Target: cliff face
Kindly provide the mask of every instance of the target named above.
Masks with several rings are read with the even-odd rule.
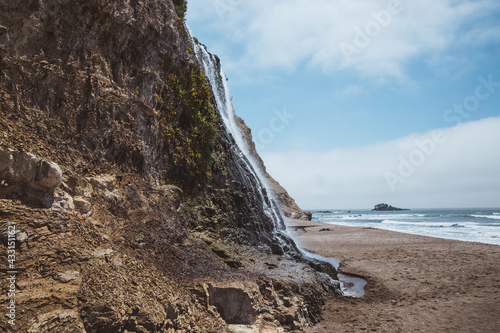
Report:
[[[277,242],[274,226],[255,190],[255,180],[241,162],[217,112],[211,88],[197,63],[189,36],[171,1],[159,0],[113,1],[109,0],[18,0],[6,1],[0,0],[0,214],[3,253],[6,253],[7,228],[14,225],[16,249],[16,332],[224,332],[239,324],[281,326],[287,330],[299,329],[321,319],[322,298],[326,285],[301,257],[286,237]],[[7,285],[2,285],[1,308],[10,302]],[[7,332],[15,327],[1,320],[0,330]],[[2,267],[0,278],[5,282],[6,270]],[[283,272],[301,272],[292,277]]]
[[[274,194],[279,203],[280,209],[283,215],[290,218],[295,219],[311,220],[312,216],[311,212],[302,210],[296,203],[295,201],[288,193],[266,170],[265,164],[256,151],[255,144],[252,137],[251,130],[240,117],[237,117],[238,126],[240,127],[247,144],[249,150],[259,165],[267,181],[274,192]]]

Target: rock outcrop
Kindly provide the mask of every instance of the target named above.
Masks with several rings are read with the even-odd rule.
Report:
[[[288,193],[267,171],[264,162],[259,156],[252,138],[251,129],[247,126],[242,118],[236,116],[237,123],[241,130],[244,138],[251,153],[257,162],[268,183],[274,192],[274,194],[279,203],[282,214],[286,217],[311,221],[312,217],[312,212],[302,210],[296,203],[295,201]]]
[[[392,206],[384,203],[379,204],[375,205],[374,209],[371,210],[374,211],[397,211],[410,210],[408,209],[403,209],[395,207]]]
[[[47,208],[51,207],[54,201],[53,195],[55,190],[62,184],[62,172],[58,165],[52,162],[39,158],[34,155],[29,153],[21,152],[0,146],[0,198],[8,198],[18,199],[25,203]]]
[[[255,189],[255,180],[241,162],[215,108],[211,89],[193,53],[190,37],[171,0],[144,0],[130,1],[108,0],[13,0],[0,2],[0,205],[2,252],[6,253],[6,242],[12,227],[15,235],[16,303],[15,328],[5,321],[0,322],[1,332],[226,332],[245,324],[288,331],[299,330],[322,319],[323,293],[335,287],[329,277],[315,271],[322,271],[334,278],[336,273],[331,267],[303,259],[292,241],[285,237],[277,238],[275,227]],[[0,306],[5,309],[10,300],[4,283],[0,297]],[[2,267],[0,279],[5,282],[7,269]]]

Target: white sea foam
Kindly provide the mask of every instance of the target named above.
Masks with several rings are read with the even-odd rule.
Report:
[[[357,220],[361,219],[366,220],[376,220],[397,219],[412,219],[418,217],[423,217],[423,214],[422,216],[414,214],[352,214],[348,215],[338,216],[338,218],[340,218],[350,220]]]
[[[496,219],[500,220],[500,215],[470,215],[474,217],[483,218]]]
[[[402,221],[389,220],[385,220],[380,223],[387,224],[402,224],[411,225],[415,225],[415,223]]]
[[[401,221],[389,220],[385,220],[380,223],[383,224],[392,224],[396,225],[413,226],[421,228],[424,227],[465,227],[465,224],[471,222],[423,222],[419,221],[413,222]]]

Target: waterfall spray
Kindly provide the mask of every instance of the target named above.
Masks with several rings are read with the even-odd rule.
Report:
[[[210,82],[213,90],[217,106],[226,129],[233,138],[239,149],[238,153],[241,161],[246,164],[247,168],[254,176],[258,184],[258,192],[264,205],[265,212],[272,220],[276,231],[284,230],[284,225],[282,217],[272,191],[255,159],[250,152],[239,127],[236,122],[234,108],[232,104],[230,92],[227,83],[226,77],[221,67],[217,65],[218,59],[214,55],[208,52],[204,46],[194,42],[193,47],[198,60]]]

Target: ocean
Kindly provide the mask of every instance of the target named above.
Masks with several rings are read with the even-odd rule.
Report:
[[[414,209],[407,211],[382,211],[360,210],[313,210],[312,220],[326,223],[346,226],[369,227],[425,236],[500,245],[500,208],[470,208],[468,209]]]

